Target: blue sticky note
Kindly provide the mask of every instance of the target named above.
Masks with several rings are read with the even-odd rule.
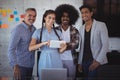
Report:
[[[18,22],[20,20],[17,16],[17,18],[15,18],[15,21]]]
[[[19,13],[16,11],[14,11],[14,15],[17,15]]]
[[[2,21],[0,21],[0,25],[2,25]]]

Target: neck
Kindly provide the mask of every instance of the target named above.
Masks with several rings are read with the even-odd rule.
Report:
[[[68,29],[69,25],[61,25],[62,29],[65,31]]]
[[[90,31],[90,30],[92,26],[92,22],[94,21],[91,20],[85,23],[85,29],[87,32]]]
[[[91,20],[90,20],[85,23],[86,27],[91,27],[93,22],[92,18]]]
[[[49,26],[46,26],[46,27],[49,33],[50,31],[51,33],[51,29],[53,29]]]
[[[28,24],[24,21],[23,21],[28,27],[31,32],[32,27],[33,26]]]

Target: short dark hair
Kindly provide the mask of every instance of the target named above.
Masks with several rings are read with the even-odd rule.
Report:
[[[31,10],[35,12],[36,12],[36,9],[34,8],[28,8],[24,11],[26,12],[30,10]]]
[[[93,12],[93,8],[89,5],[85,4],[87,5],[83,5],[80,7],[79,8],[80,12],[83,8],[87,8],[90,12]]]

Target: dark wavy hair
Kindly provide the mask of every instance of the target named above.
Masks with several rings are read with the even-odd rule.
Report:
[[[87,8],[90,12],[93,12],[93,9],[90,5],[86,4],[84,5],[83,5],[80,7],[79,8],[80,12],[83,8]]]
[[[47,15],[51,14],[55,14],[56,15],[54,10],[48,9],[50,10],[46,10],[43,15],[42,22],[42,26],[40,34],[40,38],[39,42],[41,43],[42,38],[42,34],[45,21],[44,19]],[[55,27],[53,23],[53,29],[59,40],[61,40],[56,30],[55,31]]]
[[[75,7],[69,4],[63,4],[59,5],[55,10],[56,14],[56,22],[57,24],[61,24],[62,22],[61,23],[61,18],[64,12],[68,13],[70,21],[69,23],[70,25],[75,24],[75,23],[77,20],[79,16],[79,14]]]

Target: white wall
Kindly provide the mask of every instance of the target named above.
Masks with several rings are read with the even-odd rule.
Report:
[[[36,8],[38,13],[36,22],[35,23],[36,27],[39,28],[41,27],[42,18],[43,14],[45,11],[45,10],[50,9],[54,9],[60,4],[66,4],[64,3],[69,4],[70,4],[76,7],[76,8],[79,12],[79,7],[81,6],[83,1],[81,0],[33,0],[35,1],[31,0],[24,0],[24,7],[26,8],[31,7],[35,7]],[[75,27],[79,28],[82,24],[81,23],[82,21],[80,17],[75,25]]]
[[[18,13],[19,14],[14,16],[17,17],[22,14],[24,13],[25,9],[29,7],[33,7],[36,8],[37,12],[37,16],[36,21],[34,25],[37,27],[35,28],[40,28],[41,26],[42,19],[43,13],[46,11],[44,10],[50,9],[54,9],[60,4],[70,4],[76,7],[76,8],[79,12],[79,7],[82,5],[83,1],[81,0],[0,0],[0,9],[6,9],[4,10],[9,9],[13,11],[11,12],[11,13],[6,15],[6,17],[3,17],[1,13],[0,14],[0,21],[2,21],[4,23],[8,24],[9,27],[7,28],[0,28],[0,76],[11,75],[12,75],[11,71],[9,66],[7,54],[8,47],[10,35],[12,33],[10,33],[11,31],[15,26],[16,25],[20,22],[19,21],[17,22],[14,20],[10,22],[9,20],[8,22],[8,18],[10,17],[10,14],[13,14],[14,9],[15,10],[19,11],[18,12]],[[74,26],[78,28],[79,30],[79,28],[82,24],[82,21],[80,17],[77,22]],[[36,75],[36,69],[34,69],[34,71],[33,75]],[[10,73],[11,73],[11,74],[7,74]]]
[[[75,6],[75,7],[79,12],[79,7],[81,6],[83,1],[81,0],[34,0],[34,3],[33,0],[25,0],[24,3],[24,7],[25,9],[29,7],[35,7],[37,10],[37,14],[38,12],[37,17],[35,24],[36,27],[39,28],[41,27],[43,12],[44,14],[45,10],[49,9],[53,9],[54,10],[58,5],[63,4],[70,4],[74,6]],[[80,17],[74,26],[78,29],[79,29],[82,24],[82,21]],[[34,75],[36,75],[35,71],[37,70],[35,68],[34,70]]]
[[[39,28],[41,27],[41,23],[43,14],[46,9],[54,9],[60,4],[70,4],[76,7],[76,8],[79,12],[79,7],[82,5],[83,1],[81,0],[0,0],[0,9],[7,9],[16,10],[20,13],[17,14],[19,15],[25,12],[24,11],[24,10],[29,7],[33,7],[37,9],[37,18],[35,24],[36,27]],[[7,70],[7,71],[2,71],[4,72],[8,72],[8,70],[8,69],[6,69],[9,65],[8,64],[8,58],[6,57],[7,55],[7,51],[9,40],[11,30],[15,27],[15,25],[19,23],[20,22],[14,22],[16,21],[9,22],[8,19],[9,15],[8,13],[6,17],[2,17],[0,13],[0,20],[4,21],[3,22],[8,24],[9,26],[10,27],[6,29],[0,28],[0,65],[1,63],[0,67],[0,70],[3,70],[3,67],[2,69],[1,65],[6,65],[6,67],[4,70]],[[109,40],[110,45],[109,47],[110,51],[113,50],[119,50],[120,52],[120,38],[110,38],[110,42]],[[78,28],[79,29],[82,24],[82,22],[81,17],[80,17],[77,22],[74,26]],[[1,71],[0,72],[0,76],[2,75]],[[6,63],[3,62],[7,61]],[[35,72],[34,74],[36,75]],[[4,55],[4,59],[3,57]]]
[[[116,37],[112,37],[110,38],[109,39],[109,49],[110,51],[115,50],[119,51],[120,53],[120,38]]]

